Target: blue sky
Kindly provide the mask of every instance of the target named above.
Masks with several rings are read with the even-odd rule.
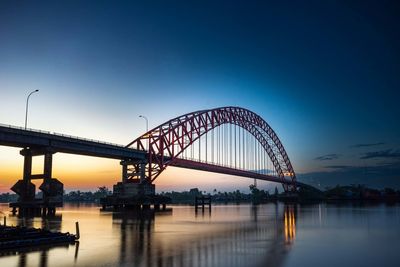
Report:
[[[367,173],[356,169],[362,166],[381,166],[380,173],[371,175],[377,179],[398,180],[397,174],[387,173],[387,164],[392,164],[399,169],[400,131],[398,120],[400,37],[399,4],[388,1],[283,1],[203,1],[195,3],[186,1],[170,2],[144,1],[56,1],[0,1],[0,123],[23,125],[25,98],[29,91],[39,88],[40,92],[31,99],[29,126],[36,128],[125,144],[139,136],[145,129],[143,121],[137,115],[142,114],[148,116],[151,128],[180,114],[200,109],[231,105],[245,107],[261,115],[276,131],[286,148],[296,170],[305,179],[324,180],[324,184],[331,184],[351,178],[361,182]],[[10,152],[3,148],[2,157],[7,158]],[[374,146],[354,146],[358,144],[378,144]],[[361,159],[367,153],[373,157]],[[346,171],[353,166],[351,175]],[[336,155],[321,160],[326,155]]]

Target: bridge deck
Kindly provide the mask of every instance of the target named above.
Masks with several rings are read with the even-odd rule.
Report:
[[[116,159],[146,159],[146,151],[137,150],[125,147],[125,146],[76,137],[66,135],[35,130],[6,125],[0,125],[0,145],[18,147],[28,147],[49,148],[56,152],[75,154]],[[280,183],[292,184],[290,180],[284,181],[277,177],[228,167],[215,165],[210,163],[200,162],[184,159],[176,158],[171,162],[170,166],[199,170],[230,175],[245,177]],[[302,186],[302,183],[297,182],[297,186]]]
[[[175,158],[169,166],[192,169],[217,173],[231,175],[257,179],[260,180],[275,182],[280,183],[292,184],[291,180],[283,181],[278,177],[262,174],[260,174],[253,172],[223,166],[215,165],[203,162],[199,162],[185,159]]]
[[[5,146],[22,147],[37,147],[41,148],[44,147],[49,148],[57,152],[91,156],[115,159],[145,159],[145,153],[147,152],[124,147],[125,146],[76,137],[60,134],[34,130],[5,125],[0,125],[0,145]]]

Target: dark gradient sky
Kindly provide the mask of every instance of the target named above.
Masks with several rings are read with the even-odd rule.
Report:
[[[400,126],[399,122],[400,48],[400,6],[398,1],[200,1],[140,1],[136,3],[132,1],[4,1],[0,2],[0,122],[20,125],[23,121],[23,100],[30,88],[41,88],[40,96],[35,97],[36,108],[32,107],[31,126],[127,144],[142,132],[142,122],[136,115],[143,113],[149,117],[151,126],[155,126],[177,115],[199,109],[228,105],[243,106],[261,115],[275,129],[287,149],[296,170],[305,178],[328,184],[344,181],[360,182],[367,177],[366,167],[376,168],[370,179],[384,179],[400,185],[398,172],[389,170],[400,170]]]

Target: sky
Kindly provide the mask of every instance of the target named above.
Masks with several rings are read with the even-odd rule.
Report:
[[[26,96],[34,89],[41,90],[30,97],[28,127],[122,144],[127,144],[145,132],[145,121],[138,115],[146,115],[150,129],[178,115],[197,110],[226,106],[239,106],[249,109],[263,117],[277,133],[288,153],[299,180],[323,187],[339,184],[359,183],[379,187],[390,186],[400,188],[400,127],[399,122],[400,48],[400,5],[395,1],[110,1],[13,1],[1,0],[0,5],[0,123],[20,126],[24,125]],[[66,190],[91,189],[104,185],[110,186],[120,179],[119,161],[62,154],[54,156],[54,176],[64,182]],[[157,190],[182,190],[194,187],[223,190],[248,190],[249,179],[173,168],[169,168],[156,180]],[[0,192],[6,192],[22,174],[22,159],[18,149],[1,146],[0,151]],[[40,171],[41,159],[35,159],[34,170]],[[262,182],[260,187],[276,186]]]

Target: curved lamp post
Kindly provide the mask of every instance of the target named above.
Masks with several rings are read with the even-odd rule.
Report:
[[[139,115],[139,118],[141,118],[145,119],[146,123],[146,134],[148,131],[148,118],[147,117],[143,115]],[[146,145],[146,150],[148,150],[149,140],[147,140]]]
[[[31,92],[30,93],[27,97],[26,103],[26,107],[25,122],[25,131],[27,128],[27,123],[28,111],[28,107],[29,99],[31,95],[37,92],[39,92],[39,90],[37,89]]]

